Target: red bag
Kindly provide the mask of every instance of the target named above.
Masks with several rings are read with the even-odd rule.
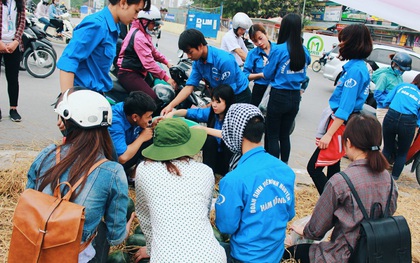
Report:
[[[330,166],[336,163],[346,154],[345,151],[344,147],[342,143],[342,136],[344,132],[345,128],[345,124],[342,124],[332,137],[331,141],[326,149],[321,149],[317,160],[315,164],[315,168],[319,167],[323,167]],[[333,122],[334,121],[329,122],[327,130],[329,129]],[[320,138],[317,138],[316,144],[318,145]]]

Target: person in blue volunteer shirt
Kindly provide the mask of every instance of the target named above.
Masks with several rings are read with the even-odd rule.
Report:
[[[101,11],[88,16],[74,29],[72,39],[64,50],[62,55],[58,61],[57,66],[60,70],[60,87],[62,92],[74,86],[82,86],[101,93],[111,90],[113,85],[109,73],[113,60],[116,55],[116,47],[119,31],[118,21],[128,25],[136,18],[140,10],[150,8],[150,0],[110,0],[109,5]]]
[[[273,44],[269,40],[265,29],[262,24],[257,23],[251,26],[248,33],[250,38],[253,42],[256,47],[254,49],[250,50],[246,58],[244,66],[243,71],[250,81],[254,81],[252,92],[251,103],[252,104],[258,107],[268,86],[270,82],[268,79],[264,79],[262,73],[265,66],[268,62],[268,57],[272,49],[271,48]]]
[[[402,74],[406,71],[412,70],[411,69],[412,58],[406,53],[402,52],[399,52],[390,56],[391,60],[391,67],[380,68],[374,71],[372,75],[372,82],[374,82],[376,86],[375,85],[374,97],[377,103],[376,116],[380,123],[382,124],[388,109],[384,105],[384,101],[386,100],[388,93],[392,91],[397,85],[403,82]]]
[[[395,161],[392,170],[392,175],[395,180],[398,179],[403,169],[408,151],[411,145],[420,125],[420,73],[414,79],[411,84],[407,83],[403,83],[397,86],[389,93],[384,102],[384,106],[389,108],[383,122],[383,129],[384,145],[383,154],[390,162],[395,153]],[[398,137],[398,141],[396,141],[397,135]]]
[[[212,168],[213,172],[223,176],[228,172],[229,164],[232,154],[230,150],[226,146],[221,139],[221,131],[224,121],[226,113],[234,102],[234,94],[232,89],[229,85],[223,84],[213,90],[211,105],[211,107],[203,108],[198,108],[182,109],[170,112],[166,117],[174,117],[172,116],[184,117],[199,122],[205,122],[208,126],[197,126],[197,128],[205,129],[208,135],[203,147],[203,163]]]
[[[265,128],[264,121],[261,111],[253,105],[241,103],[232,105],[227,113],[222,130],[222,139],[235,155],[240,157],[237,166],[222,179],[219,184],[220,192],[215,204],[216,216],[216,226],[223,233],[231,234],[230,245],[232,260],[227,262],[280,262],[284,251],[284,244],[287,224],[295,215],[294,189],[295,175],[292,169],[278,159],[267,153],[261,145],[261,141]]]
[[[277,42],[280,45],[273,45],[270,54],[268,58],[268,62],[263,71],[263,77],[270,81],[271,87],[270,96],[267,107],[265,148],[267,152],[278,158],[280,157],[283,162],[288,163],[291,149],[290,136],[290,132],[299,109],[301,97],[301,83],[305,81],[307,66],[312,62],[308,50],[302,45],[301,32],[302,28],[300,16],[292,13],[285,16],[282,21]]]
[[[151,144],[151,140],[153,136],[152,123],[152,115],[156,108],[155,101],[147,94],[141,91],[134,91],[122,102],[118,103],[112,107],[113,119],[112,125],[108,129],[118,158],[118,162],[122,164],[127,175],[129,176],[128,170],[134,165],[138,164],[143,158],[141,151]],[[132,183],[134,179],[129,177],[129,183]]]
[[[320,194],[322,193],[325,185],[329,178],[340,171],[340,159],[345,155],[345,151],[340,147],[341,143],[341,138],[345,128],[344,123],[347,122],[351,114],[360,112],[368,95],[370,79],[368,69],[364,60],[370,55],[373,45],[370,33],[366,26],[362,24],[354,24],[348,26],[341,31],[338,36],[339,42],[339,59],[344,60],[350,60],[343,67],[343,73],[339,79],[335,89],[329,100],[329,106],[326,116],[321,122],[320,126],[324,127],[317,140],[317,148],[310,159],[307,165],[307,170]],[[323,172],[324,167],[328,167],[327,176]]]
[[[193,92],[194,86],[198,86],[200,81],[204,79],[207,84],[213,89],[222,84],[230,85],[234,92],[235,96],[235,102],[240,103],[240,102],[249,103],[251,99],[251,93],[249,87],[249,81],[236,62],[233,56],[227,52],[211,46],[208,46],[203,34],[199,31],[195,29],[188,29],[181,34],[178,43],[178,47],[186,53],[189,59],[194,60],[191,73],[188,79],[186,85],[179,93],[161,112],[162,115],[167,114],[188,97]]]

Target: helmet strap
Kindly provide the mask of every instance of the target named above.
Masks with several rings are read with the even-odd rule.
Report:
[[[233,31],[235,34],[235,35],[239,37],[237,32],[239,28],[239,27],[235,29],[233,29]]]
[[[70,132],[69,131],[69,127],[68,127],[65,119],[61,116],[60,117],[62,122],[63,122],[65,129],[63,130],[61,130],[62,135],[65,137],[67,137]]]

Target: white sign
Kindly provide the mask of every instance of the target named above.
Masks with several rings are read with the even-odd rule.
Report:
[[[324,17],[324,21],[340,21],[342,8],[341,6],[326,6],[325,8]]]
[[[337,36],[328,36],[319,34],[309,33],[305,32],[303,35],[304,41],[304,45],[309,51],[312,56],[322,56],[322,52],[327,52],[331,50],[334,44],[338,44],[339,42]]]

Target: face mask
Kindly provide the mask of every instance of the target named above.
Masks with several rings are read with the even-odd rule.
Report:
[[[400,70],[401,69],[393,68],[394,72],[399,76],[400,76],[405,72]]]
[[[146,28],[146,33],[147,33],[152,36],[154,33],[154,31],[152,30],[148,30],[150,29]]]

